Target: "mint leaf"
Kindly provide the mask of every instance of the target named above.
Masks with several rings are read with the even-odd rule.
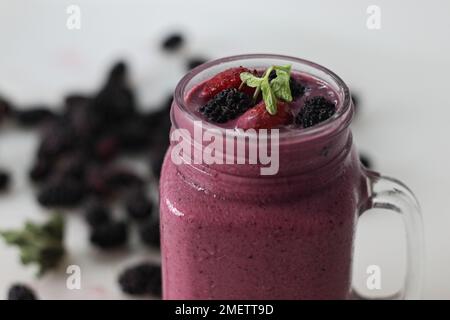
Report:
[[[265,80],[261,83],[261,88],[263,99],[265,103],[266,109],[269,113],[269,114],[274,115],[277,113],[277,99],[274,93],[271,88],[271,87],[269,83],[268,77],[263,79]]]
[[[276,70],[279,70],[284,71],[290,74],[291,72],[291,65],[286,65],[284,66],[274,66],[275,71]]]
[[[272,80],[270,84],[273,91],[277,98],[281,99],[287,102],[291,102],[292,100],[292,96],[290,88],[290,78],[289,74],[288,74],[283,71],[277,71],[277,76],[276,78]]]
[[[255,88],[259,87],[261,84],[263,79],[261,78],[259,78],[252,74],[248,72],[244,72],[240,74],[240,78],[247,86]]]
[[[20,252],[20,257],[23,264],[37,264],[39,268],[38,275],[42,275],[49,270],[57,266],[65,254],[65,250],[63,241],[64,235],[64,220],[63,216],[59,214],[54,214],[49,221],[43,224],[37,224],[33,222],[27,222],[22,229],[5,231],[0,231],[0,236],[3,237],[7,244],[19,246]]]
[[[0,236],[2,236],[6,242],[11,244],[13,243],[19,245],[21,245],[25,243],[26,241],[23,235],[17,232],[13,231],[0,231]]]
[[[290,81],[291,65],[284,66],[272,66],[266,69],[262,77],[258,77],[249,72],[244,72],[239,75],[242,82],[241,87],[245,84],[250,87],[255,88],[253,99],[256,100],[260,92],[262,92],[262,96],[268,113],[274,116],[277,112],[277,100],[281,99],[287,102],[291,102],[293,100],[290,88]],[[275,78],[269,81],[269,77],[273,69],[277,73]]]
[[[290,88],[290,73],[291,65],[283,67],[274,67],[277,77],[272,80],[270,84],[273,91],[276,97],[285,101],[290,102],[293,100]]]

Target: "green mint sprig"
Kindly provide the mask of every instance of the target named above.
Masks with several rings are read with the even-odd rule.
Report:
[[[24,265],[36,263],[39,267],[38,276],[41,276],[49,270],[56,267],[62,259],[65,253],[63,241],[64,235],[64,219],[61,214],[54,214],[50,220],[42,225],[31,222],[26,222],[24,228],[19,230],[0,231],[0,234],[8,244],[19,246],[21,260]]]
[[[245,84],[250,87],[255,88],[253,99],[256,100],[260,92],[262,92],[262,96],[265,103],[266,109],[271,115],[275,115],[277,112],[277,104],[278,98],[287,102],[292,102],[292,96],[290,88],[290,81],[291,65],[284,66],[271,66],[265,71],[262,77],[258,77],[249,72],[244,72],[239,75],[243,85]],[[269,82],[269,77],[274,69],[276,73],[276,77]]]

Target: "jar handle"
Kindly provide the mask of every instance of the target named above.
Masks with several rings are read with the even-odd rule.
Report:
[[[375,172],[367,170],[365,172],[367,178],[368,190],[368,197],[361,207],[360,212],[360,216],[370,209],[383,209],[401,215],[406,231],[407,249],[406,274],[403,286],[396,294],[381,299],[418,299],[420,296],[423,268],[424,248],[423,226],[421,212],[419,204],[416,198],[410,189],[400,181],[389,177],[385,177]],[[352,297],[356,299],[370,299],[370,297],[366,297],[359,294],[353,289]]]

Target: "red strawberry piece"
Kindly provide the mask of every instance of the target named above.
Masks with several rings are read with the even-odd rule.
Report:
[[[210,79],[206,81],[202,90],[200,94],[200,97],[208,100],[212,98],[217,94],[222,91],[226,89],[234,88],[238,89],[241,85],[242,82],[239,75],[243,72],[251,72],[250,70],[244,67],[234,67],[236,68],[231,68],[219,73]],[[252,96],[255,89],[244,85],[240,90]]]
[[[277,104],[277,113],[274,115],[269,114],[266,108],[264,101],[262,101],[254,107],[245,112],[244,114],[239,117],[236,126],[237,128],[246,129],[269,129],[274,128],[292,123],[293,117],[288,104],[280,101]]]

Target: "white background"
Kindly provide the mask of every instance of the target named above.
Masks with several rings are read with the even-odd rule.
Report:
[[[174,86],[184,71],[184,58],[198,54],[211,58],[243,53],[279,53],[305,58],[327,66],[341,76],[361,98],[362,111],[354,123],[354,132],[359,148],[372,156],[377,170],[400,179],[413,189],[422,204],[426,241],[426,268],[423,298],[450,299],[450,217],[447,209],[450,186],[449,120],[450,106],[448,75],[450,71],[450,2],[442,0],[424,1],[368,1],[362,0],[324,1],[248,1],[116,0],[52,1],[0,0],[0,91],[22,106],[39,101],[57,105],[68,90],[94,91],[100,85],[106,69],[114,59],[122,57],[130,61],[134,81],[139,90],[139,97],[144,105],[150,107],[157,104]],[[87,245],[84,223],[75,215],[71,215],[67,240],[70,254],[67,262],[81,265],[83,290],[70,292],[65,287],[64,269],[38,280],[33,279],[33,269],[20,267],[16,250],[0,243],[0,299],[12,281],[24,281],[32,284],[43,298],[123,298],[115,282],[117,272],[127,265],[148,256],[157,260],[157,255],[134,245],[131,253],[100,254]],[[355,276],[358,288],[364,287],[365,267],[371,263],[382,266],[382,293],[391,292],[400,286],[404,268],[404,236],[399,219],[379,214],[364,218],[360,223],[357,242]],[[18,227],[26,218],[43,219],[48,215],[36,204],[25,174],[31,163],[35,142],[32,133],[3,128],[0,133],[0,166],[14,171],[14,183],[12,193],[0,197],[0,228]],[[158,41],[171,30],[182,30],[188,36],[188,46],[180,54],[164,55],[158,47]],[[82,13],[81,30],[71,31],[66,28],[66,9],[69,4],[79,4]],[[371,3],[381,7],[381,30],[368,30],[366,9]]]

